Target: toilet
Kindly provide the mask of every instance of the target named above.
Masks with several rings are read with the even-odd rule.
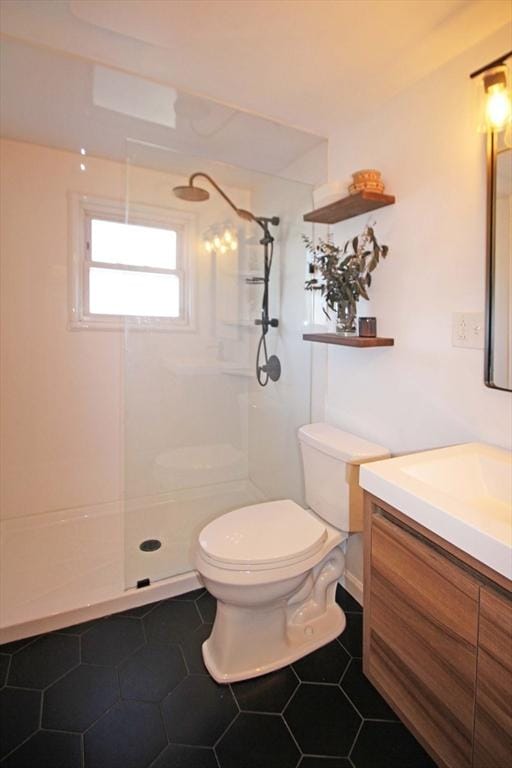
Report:
[[[345,615],[335,600],[336,585],[344,570],[344,554],[342,544],[351,532],[361,531],[363,524],[363,495],[358,483],[359,465],[364,462],[387,458],[391,455],[387,449],[324,423],[316,423],[300,427],[298,434],[304,472],[307,510],[290,500],[271,501],[236,509],[217,518],[204,527],[199,535],[195,555],[195,563],[207,589],[217,600],[217,613],[211,634],[202,647],[203,659],[210,674],[218,683],[228,683],[263,675],[293,662],[336,638],[345,629]]]

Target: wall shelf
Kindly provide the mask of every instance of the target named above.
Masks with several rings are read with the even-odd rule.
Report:
[[[322,343],[361,348],[375,347],[394,346],[394,339],[381,337],[368,337],[350,336],[346,337],[335,333],[307,333],[303,335],[303,340]]]
[[[304,221],[326,224],[333,224],[395,203],[395,197],[391,195],[367,191],[363,191],[356,194],[348,196],[323,207],[319,208],[308,213],[303,216]]]

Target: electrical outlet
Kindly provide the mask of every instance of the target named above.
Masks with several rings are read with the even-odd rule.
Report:
[[[480,349],[484,349],[484,336],[485,326],[483,313],[454,313],[452,321],[452,346],[465,348]]]

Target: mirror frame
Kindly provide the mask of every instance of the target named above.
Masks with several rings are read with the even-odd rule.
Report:
[[[497,136],[494,132],[490,131],[487,136],[487,202],[486,267],[485,308],[485,334],[484,357],[484,382],[487,387],[508,392],[512,391],[512,389],[497,385],[493,378],[493,343],[494,337],[492,320],[494,312],[494,292],[493,288],[495,269],[495,214],[496,180]]]

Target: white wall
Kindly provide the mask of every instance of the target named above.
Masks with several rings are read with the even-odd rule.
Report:
[[[370,307],[360,307],[360,314],[377,315],[379,335],[395,337],[395,347],[366,350],[329,347],[325,393],[326,419],[332,423],[390,448],[394,454],[474,440],[512,447],[512,394],[485,388],[483,381],[483,352],[451,347],[452,312],[484,312],[485,212],[486,189],[484,139],[476,133],[477,117],[469,73],[510,49],[511,29],[510,25],[393,99],[372,117],[356,125],[340,125],[339,132],[330,137],[329,179],[350,179],[351,172],[361,168],[381,169],[388,190],[397,196],[397,205],[336,225],[333,229],[337,244],[360,232],[367,221],[375,221],[377,237],[391,248],[389,258],[374,273]],[[348,569],[361,579],[360,542],[354,540],[348,559]]]
[[[110,502],[123,496],[124,439],[122,430],[125,405],[128,409],[130,450],[127,454],[130,495],[139,496],[168,490],[153,469],[155,456],[178,445],[218,442],[219,424],[226,441],[241,448],[246,435],[247,412],[232,406],[247,384],[226,376],[190,376],[181,369],[166,368],[166,363],[218,357],[218,344],[211,304],[210,264],[204,253],[197,247],[198,311],[196,333],[131,333],[127,340],[122,331],[68,330],[67,304],[68,254],[68,191],[124,201],[126,193],[126,165],[89,157],[85,174],[79,170],[81,158],[76,154],[19,142],[1,141],[1,423],[1,517],[5,519]],[[190,206],[171,198],[170,188],[182,178],[141,168],[131,168],[129,199],[142,203],[190,210]],[[198,237],[209,224],[227,217],[223,200],[212,200],[197,216]],[[248,205],[248,191],[231,189],[229,193]],[[126,390],[123,378],[125,361],[130,367]]]

